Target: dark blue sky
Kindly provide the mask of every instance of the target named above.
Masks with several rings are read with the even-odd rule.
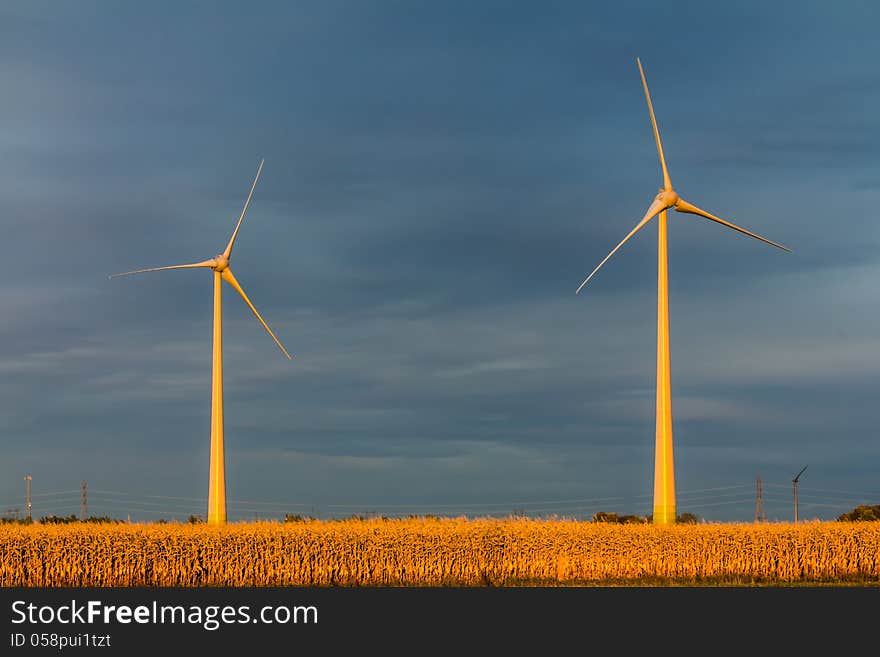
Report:
[[[880,232],[874,210],[880,201],[880,79],[876,72],[880,12],[874,3],[656,3],[332,2],[278,3],[5,3],[0,11],[0,194],[2,201],[0,353],[0,506],[23,508],[24,474],[33,475],[34,515],[78,512],[80,480],[89,481],[89,512],[144,519],[205,513],[210,417],[211,277],[204,271],[165,272],[110,281],[111,272],[211,258],[226,245],[260,158],[267,160],[233,256],[235,275],[295,359],[287,362],[230,287],[224,297],[227,470],[231,520],[285,513],[551,513],[589,517],[598,510],[650,513],[653,475],[656,291],[656,223],[641,232],[575,297],[576,286],[641,217],[662,181],[635,58],[645,65],[673,183],[685,199],[793,249],[789,255],[692,215],[671,214],[669,271],[675,455],[679,508],[710,520],[750,520],[754,514],[754,479],[761,472],[768,518],[791,519],[791,478],[802,466],[800,517],[833,518],[861,502],[880,503]]]

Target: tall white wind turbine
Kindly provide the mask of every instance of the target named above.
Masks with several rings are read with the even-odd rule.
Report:
[[[654,217],[659,215],[658,234],[658,295],[656,415],[654,497],[653,522],[657,524],[674,524],[676,519],[672,425],[669,337],[667,250],[667,209],[700,216],[785,251],[791,251],[782,245],[767,239],[707,212],[681,198],[672,186],[649,91],[640,60],[636,58],[647,103],[663,176],[663,186],[647,210],[644,216],[626,236],[596,267],[577,289],[576,293],[580,292],[599,270],[619,249]]]
[[[228,283],[241,297],[288,360],[292,357],[269,327],[243,290],[229,266],[233,248],[265,161],[261,160],[253,183],[231,237],[223,252],[208,260],[193,263],[136,270],[113,275],[109,278],[135,274],[176,269],[191,269],[202,268],[212,270],[214,283],[212,385],[211,430],[211,443],[209,472],[208,523],[218,525],[226,523],[225,465],[224,445],[223,385],[222,344],[222,281]]]

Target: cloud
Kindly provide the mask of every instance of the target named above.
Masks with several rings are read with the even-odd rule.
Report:
[[[794,14],[757,4],[710,8],[557,4],[550,12],[506,5],[388,7],[329,3],[271,4],[259,13],[163,5],[108,12],[31,4],[1,9],[0,80],[9,97],[0,110],[0,192],[4,200],[0,413],[5,428],[0,497],[18,499],[25,470],[43,491],[89,485],[141,495],[201,496],[206,485],[211,367],[211,281],[206,272],[169,272],[109,281],[111,272],[211,258],[227,241],[260,156],[267,162],[235,251],[235,275],[295,359],[288,363],[237,297],[224,295],[224,352],[229,485],[238,497],[328,504],[481,503],[617,497],[622,511],[649,506],[653,467],[656,259],[653,224],[626,245],[579,296],[574,288],[642,216],[661,179],[634,56],[645,63],[673,180],[685,198],[794,249],[787,255],[694,217],[671,214],[669,258],[673,403],[681,491],[752,482],[758,467],[785,484],[793,463],[809,457],[812,475],[827,485],[867,489],[876,452],[871,442],[880,319],[873,302],[880,240],[873,218],[876,136],[873,9],[834,10],[815,3]],[[670,40],[654,28],[670,14],[691,38]],[[717,507],[718,518],[750,517],[747,504]]]

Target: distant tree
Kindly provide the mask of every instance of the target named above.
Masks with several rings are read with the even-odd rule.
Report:
[[[699,520],[696,515],[689,513],[684,513],[676,516],[676,523],[685,524],[697,524]],[[653,523],[653,514],[646,515],[645,521],[649,524]]]
[[[190,515],[187,521],[191,524],[199,524],[205,522],[205,521],[202,516],[196,515]]]
[[[592,521],[599,523],[637,524],[643,524],[649,521],[645,518],[637,515],[619,515],[613,512],[598,512],[593,516]]]
[[[42,524],[66,524],[83,522],[88,523],[120,523],[123,521],[107,516],[91,516],[81,521],[78,516],[72,514],[68,516],[58,516],[54,515],[41,517],[38,522]]]
[[[48,516],[44,516],[39,519],[39,523],[44,524],[66,524],[80,521],[77,516],[73,514],[69,516],[58,516],[54,515]]]
[[[107,516],[90,516],[83,521],[89,523],[93,523],[104,524],[102,523],[116,524],[123,523],[124,521]]]
[[[618,517],[616,513],[608,512],[597,512],[592,518],[592,522],[597,523],[618,523]]]
[[[856,507],[851,512],[840,515],[837,519],[839,521],[876,521],[880,520],[880,504],[871,506],[869,505],[860,505]]]
[[[306,518],[305,518],[300,514],[291,514],[287,513],[289,514],[285,514],[284,522],[296,523],[294,522],[305,522]]]
[[[647,519],[644,517],[636,515],[625,515],[621,516],[619,521],[624,524],[643,524],[647,523]]]

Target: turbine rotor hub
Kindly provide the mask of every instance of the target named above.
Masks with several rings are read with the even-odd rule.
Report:
[[[661,190],[655,198],[658,201],[664,204],[665,208],[674,207],[679,199],[678,194],[672,188],[667,190]]]
[[[216,272],[221,273],[229,267],[229,259],[221,254],[216,256],[215,255],[213,269]]]

